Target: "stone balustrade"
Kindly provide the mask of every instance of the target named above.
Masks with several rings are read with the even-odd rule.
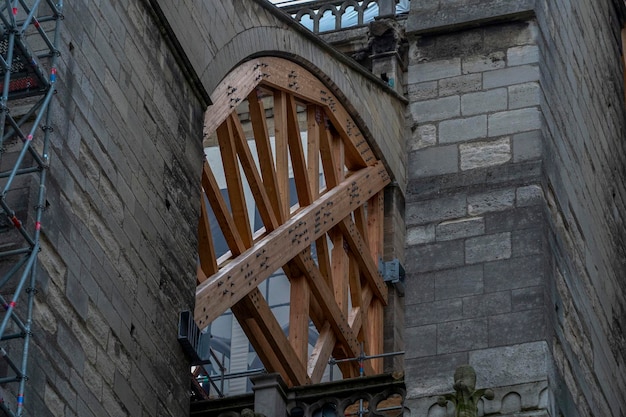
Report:
[[[361,26],[368,23],[379,16],[394,15],[398,13],[408,12],[408,7],[409,0],[316,0],[307,2],[280,6],[282,10],[289,14],[297,21],[312,31],[317,33]]]

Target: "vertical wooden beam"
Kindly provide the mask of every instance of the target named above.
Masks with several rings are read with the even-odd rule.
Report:
[[[380,299],[374,298],[371,302],[367,311],[367,316],[366,323],[364,327],[364,336],[368,343],[368,355],[375,355],[383,353],[384,348],[383,344],[384,326],[384,316],[383,305]],[[381,358],[371,359],[371,365],[376,373],[383,373],[383,359]]]
[[[332,252],[332,277],[335,300],[343,314],[347,316],[348,310],[348,273],[349,263],[348,255],[344,246],[344,236],[338,228],[333,228],[329,233],[329,235],[333,245]]]
[[[267,125],[263,103],[259,97],[255,89],[248,97],[250,116],[253,132],[263,183],[269,198],[276,217],[281,224],[286,218],[280,199],[273,154],[271,148],[270,138]]]
[[[287,110],[288,101],[286,92],[281,91],[276,91],[274,95],[274,115],[275,137],[276,173],[279,194],[281,202],[281,210],[285,215],[284,219],[289,218],[290,208],[289,179],[288,133]]]
[[[308,356],[308,339],[309,321],[310,289],[306,277],[300,276],[290,280],[290,293],[289,340],[296,354],[302,363],[306,363]]]
[[[383,228],[384,224],[384,190],[381,190],[367,202],[367,231],[369,248],[376,265],[383,255],[384,243],[384,232]]]
[[[338,185],[340,181],[338,176],[336,166],[340,164],[335,159],[335,154],[332,147],[332,133],[328,124],[326,124],[325,129],[321,130],[319,138],[321,160],[327,189],[330,189]]]

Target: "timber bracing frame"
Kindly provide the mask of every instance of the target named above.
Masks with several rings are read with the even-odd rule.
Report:
[[[285,59],[266,57],[245,62],[226,77],[211,97],[213,104],[205,114],[204,139],[219,147],[229,201],[224,198],[212,167],[205,161],[202,176],[203,194],[198,232],[199,240],[198,283],[194,316],[199,328],[204,328],[230,308],[268,372],[278,372],[289,385],[294,386],[320,382],[331,355],[336,359],[381,354],[383,349],[383,308],[387,301],[387,288],[377,268],[383,249],[384,188],[390,181],[387,171],[375,155],[350,115],[327,86],[305,69]],[[286,335],[257,286],[281,268],[290,281],[289,327]],[[381,358],[364,363],[341,361],[340,368],[345,378],[382,373]],[[230,251],[218,258],[208,215],[211,209]],[[255,231],[250,227],[249,204],[243,194],[249,189],[264,227]],[[309,322],[314,324],[319,335],[309,355]],[[289,189],[290,177],[294,182],[297,198],[295,205]]]
[[[27,369],[29,346],[32,336],[32,320],[34,303],[37,265],[43,212],[45,208],[45,188],[52,128],[50,124],[50,104],[55,93],[56,69],[63,5],[63,0],[0,0],[0,148],[0,279],[0,302],[4,308],[0,316],[0,354],[5,370],[0,375],[0,383],[5,391],[0,394],[0,408],[7,416],[21,416],[24,412],[25,391],[28,378]],[[9,398],[8,392],[15,395],[15,399]]]

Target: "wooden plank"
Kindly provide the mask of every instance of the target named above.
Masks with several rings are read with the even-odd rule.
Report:
[[[290,93],[297,97],[317,104],[323,107],[325,112],[339,132],[342,139],[346,144],[346,163],[352,171],[374,163],[376,159],[370,147],[350,115],[340,103],[336,96],[318,79],[313,74],[293,63],[284,59],[269,57],[258,58],[261,63],[267,65],[263,72],[267,75],[262,78],[262,84],[271,86]]]
[[[356,258],[363,274],[366,279],[368,284],[374,292],[375,296],[379,298],[386,304],[388,291],[383,279],[378,270],[378,266],[374,261],[369,253],[369,249],[366,245],[364,241],[350,217],[346,217],[339,223],[339,227],[342,231],[352,252]]]
[[[336,161],[332,146],[333,141],[332,138],[332,133],[329,128],[325,128],[320,133],[319,139],[321,160],[327,189],[331,189],[341,182],[337,173],[337,166],[343,163],[340,161]]]
[[[208,212],[206,200],[204,193],[201,193],[201,208],[200,219],[198,223],[198,253],[200,266],[205,276],[210,276],[217,272],[218,268],[215,250],[212,237],[208,216]]]
[[[262,101],[258,97],[255,89],[248,97],[250,116],[261,174],[263,179],[263,183],[271,203],[275,215],[281,224],[287,218],[280,203],[280,198],[274,162],[274,157],[271,148],[270,138],[265,117],[265,112]]]
[[[196,293],[195,319],[199,327],[203,328],[247,294],[250,288],[255,287],[304,249],[309,247],[312,241],[319,238],[356,208],[382,189],[391,181],[381,162],[355,173],[339,185],[323,195],[311,205],[304,208],[297,214],[271,233],[259,243],[239,256],[198,287]]]
[[[310,290],[307,279],[303,276],[290,279],[289,331],[289,341],[297,355],[302,363],[306,363],[308,356],[308,342],[309,320]]]
[[[359,306],[361,306],[362,301],[361,280],[360,272],[359,268],[358,263],[354,255],[350,255],[349,258],[349,283],[351,302],[352,308]]]
[[[288,340],[266,301],[261,294],[259,290],[255,287],[242,302],[244,303],[249,318],[253,319],[256,324],[262,333],[266,335],[266,339],[270,346],[271,352],[265,352],[268,356],[272,352],[277,355],[284,368],[288,378],[296,385],[303,385],[310,382],[306,369],[304,361],[300,361],[297,354]]]
[[[333,288],[332,279],[332,269],[331,264],[330,251],[328,243],[328,238],[325,234],[315,241],[315,246],[316,250],[318,267],[325,281],[331,289]]]
[[[293,259],[309,280],[311,291],[315,299],[320,303],[325,315],[334,331],[340,345],[344,347],[348,355],[355,357],[360,354],[360,347],[359,342],[338,305],[333,300],[332,293],[329,287],[325,283],[321,275],[309,253],[303,251]],[[373,370],[370,368],[367,371],[370,376]]]
[[[328,321],[319,332],[319,336],[308,361],[307,372],[312,383],[320,383],[336,342],[336,337]]]
[[[270,232],[278,226],[278,221],[274,214],[270,200],[258,171],[251,152],[246,140],[244,132],[237,114],[233,113],[230,118],[234,131],[235,143],[240,162],[245,174],[262,221],[265,227],[266,231]]]
[[[384,191],[381,191],[367,202],[367,231],[369,247],[373,260],[377,263],[383,257],[384,239]]]
[[[281,204],[281,210],[285,215],[285,219],[289,217],[290,209],[289,176],[288,128],[287,111],[288,102],[286,93],[282,91],[277,91],[274,95],[274,122],[276,165],[276,173],[278,184],[279,196]]]
[[[224,237],[227,244],[233,256],[238,256],[246,249],[237,229],[235,222],[222,195],[216,180],[206,160],[203,166],[202,185]]]
[[[334,298],[343,314],[347,316],[348,310],[349,274],[349,260],[344,241],[344,236],[338,228],[334,228],[329,233],[330,238],[333,246],[331,253],[331,265],[332,287],[334,291]]]
[[[365,332],[365,339],[368,344],[368,355],[375,355],[383,353],[384,347],[383,342],[384,328],[384,310],[382,302],[378,299],[373,299],[367,311],[367,324],[364,328]],[[376,359],[371,359],[371,364],[376,373],[382,373],[383,369],[383,358],[378,358]]]
[[[223,165],[225,178],[228,192],[231,211],[237,229],[245,246],[248,247],[252,245],[252,235],[241,175],[235,146],[234,131],[230,117],[226,122],[218,127],[217,132],[220,148],[220,153]]]
[[[286,363],[281,361],[269,340],[271,336],[263,331],[254,318],[254,313],[250,311],[252,309],[250,300],[247,298],[233,307],[232,311],[239,324],[252,345],[268,373],[276,372],[280,374],[288,385],[294,385],[289,376],[289,373],[285,367]]]
[[[366,215],[364,206],[359,206],[353,213],[354,218],[354,222],[356,226],[358,231],[363,239],[367,247],[371,249],[369,242],[369,237],[367,225]]]
[[[293,174],[300,207],[309,206],[312,202],[312,195],[309,183],[309,175],[306,164],[306,157],[304,153],[298,120],[296,104],[292,95],[287,95],[287,116],[289,153],[291,158]]]
[[[316,105],[309,105],[307,108],[307,164],[310,187],[311,187],[311,194],[314,199],[319,196],[320,184],[319,176],[320,174],[320,145],[319,141],[321,117],[321,111]]]

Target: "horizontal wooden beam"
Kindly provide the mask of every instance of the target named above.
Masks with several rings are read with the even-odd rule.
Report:
[[[271,233],[261,242],[253,246],[197,287],[196,293],[195,320],[200,328],[204,328],[263,281],[334,226],[340,222],[359,206],[363,204],[388,184],[390,180],[382,162],[376,164],[356,172],[337,186],[320,197],[311,205],[301,209],[301,211]]]

